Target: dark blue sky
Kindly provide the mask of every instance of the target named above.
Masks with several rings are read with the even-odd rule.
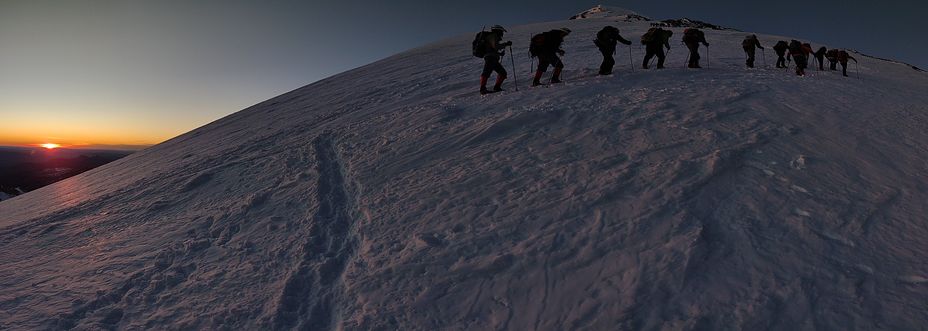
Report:
[[[37,0],[4,0],[0,2],[0,114],[0,144],[21,143],[39,138],[14,140],[16,129],[27,128],[54,143],[52,138],[90,144],[108,143],[145,144],[165,139],[281,93],[404,50],[453,35],[469,33],[489,24],[513,25],[563,19],[597,4],[625,7],[657,19],[688,17],[749,31],[797,37],[928,67],[928,44],[916,25],[928,9],[926,2],[889,0],[848,5],[848,1],[654,1],[497,1],[475,0],[443,1],[366,0],[316,1],[165,0],[153,1],[85,0],[63,1]],[[90,136],[108,130],[109,137],[94,140]]]

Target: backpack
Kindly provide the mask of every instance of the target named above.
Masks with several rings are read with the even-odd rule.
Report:
[[[756,39],[755,37],[751,36],[746,36],[742,43],[742,46],[745,48],[750,48],[754,47]]]
[[[544,34],[537,34],[532,37],[530,41],[529,52],[532,57],[536,57],[542,53],[544,49],[545,45],[545,38]]]
[[[784,50],[788,48],[788,44],[784,41],[780,40],[782,41],[778,41],[778,43],[773,47],[775,51],[776,50]]]
[[[597,31],[597,36],[595,40],[598,42],[607,41],[611,39],[610,36],[610,31],[607,26],[606,28],[604,28],[598,32]]]
[[[609,40],[616,39],[619,35],[619,29],[611,26],[607,26],[601,30],[597,33],[597,38],[603,41],[607,41]]]
[[[647,44],[652,42],[659,39],[656,38],[662,37],[659,32],[663,30],[659,28],[650,28],[641,38],[641,43],[643,44]]]
[[[789,47],[790,54],[803,54],[802,46],[800,42],[794,40],[790,42]]]
[[[619,29],[612,27],[605,27],[597,33],[597,37],[594,41],[594,44],[599,47],[607,47],[615,45],[615,40],[619,34]]]
[[[490,32],[484,31],[480,31],[482,32],[477,33],[473,42],[472,43],[472,53],[475,57],[482,58],[486,55],[486,49],[487,41],[486,39]]]
[[[696,42],[700,41],[705,38],[704,37],[704,33],[698,29],[696,28],[687,28],[684,30],[683,37],[683,41],[688,42]]]
[[[827,48],[825,47],[821,47],[815,52],[815,56],[819,58],[823,57],[827,52]]]
[[[838,61],[842,62],[843,63],[848,61],[850,55],[849,54],[849,53],[843,50],[841,50],[840,52],[839,50],[837,57]]]

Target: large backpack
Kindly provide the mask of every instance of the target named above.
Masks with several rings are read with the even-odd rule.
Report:
[[[595,43],[598,45],[603,44],[607,41],[611,39],[610,34],[610,30],[606,27],[599,31],[598,31],[596,36]]]
[[[803,54],[802,45],[799,41],[794,40],[790,42],[789,46],[789,50],[790,54],[796,55],[797,54]]]
[[[607,41],[618,38],[619,33],[619,29],[611,26],[606,26],[608,27],[605,27],[597,33],[597,38],[601,41]]]
[[[643,44],[647,44],[652,42],[658,40],[658,38],[662,37],[660,32],[663,29],[659,28],[650,28],[641,38],[641,43]]]
[[[702,36],[704,36],[703,32],[696,28],[687,28],[684,30],[683,37],[683,41],[688,42],[697,42],[703,39]]]
[[[827,48],[825,47],[821,47],[815,52],[815,56],[818,58],[820,58],[824,56],[827,52]]]
[[[593,43],[599,47],[607,47],[615,45],[615,41],[619,34],[619,30],[616,28],[611,26],[607,26],[601,30],[597,33],[597,37]]]
[[[789,47],[788,46],[787,42],[780,40],[782,41],[778,41],[773,48],[775,49],[773,50],[785,50]]]
[[[472,52],[475,57],[482,58],[486,55],[487,49],[487,42],[486,38],[489,36],[489,32],[485,31],[480,31],[482,32],[477,33],[473,42],[472,43]]]
[[[745,48],[753,48],[757,39],[753,36],[746,36],[742,43],[742,46]]]
[[[531,57],[536,57],[542,53],[544,49],[545,45],[545,36],[542,32],[541,34],[537,34],[532,37],[530,41],[529,54],[530,52]]]
[[[837,56],[837,60],[843,63],[847,62],[850,56],[849,53],[844,50],[840,50],[842,51],[839,51]]]

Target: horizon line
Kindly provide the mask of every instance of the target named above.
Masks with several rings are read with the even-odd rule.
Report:
[[[140,151],[156,144],[141,144],[137,145],[127,144],[93,144],[91,145],[64,145],[55,149],[76,150],[101,150],[124,151]],[[0,147],[28,149],[46,149],[38,144],[4,144],[0,143]]]

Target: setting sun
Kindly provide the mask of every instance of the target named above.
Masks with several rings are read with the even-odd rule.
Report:
[[[47,149],[52,149],[59,148],[60,146],[59,144],[49,143],[43,143],[45,144],[41,144],[40,146]]]

